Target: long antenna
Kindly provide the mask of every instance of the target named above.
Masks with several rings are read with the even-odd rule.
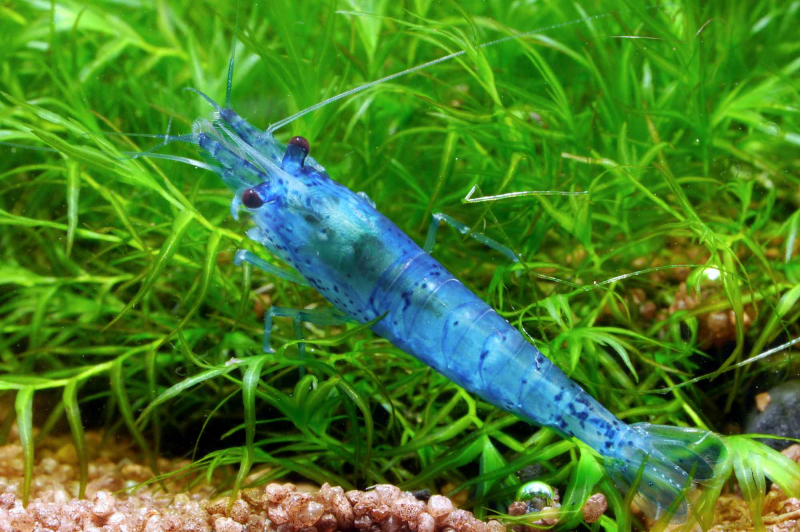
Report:
[[[271,133],[289,123],[305,115],[329,104],[390,80],[421,70],[442,62],[464,55],[467,51],[461,50],[410,68],[364,84],[327,99],[298,112],[271,125],[267,128],[266,133]],[[609,17],[615,12],[611,12],[590,16],[544,27],[508,36],[481,44],[477,48],[487,48],[507,41],[519,39],[527,36],[568,26]],[[650,9],[666,6],[652,6]],[[350,13],[340,11],[336,13]]]

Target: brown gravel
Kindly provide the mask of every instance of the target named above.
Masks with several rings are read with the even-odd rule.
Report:
[[[99,434],[87,432],[88,449],[98,450],[90,463],[86,499],[77,500],[78,482],[77,460],[69,436],[48,437],[38,448],[30,499],[26,509],[21,502],[23,471],[22,447],[16,442],[0,447],[0,532],[330,532],[347,531],[370,532],[506,532],[506,527],[496,519],[486,522],[476,519],[471,512],[458,509],[448,497],[433,495],[425,501],[392,485],[379,485],[368,491],[348,491],[325,484],[320,488],[273,483],[263,487],[244,490],[232,504],[227,497],[215,499],[213,487],[201,484],[185,492],[185,481],[170,482],[165,486],[154,484],[134,491],[130,489],[151,477],[150,469],[129,459],[134,453],[128,446],[113,442],[103,443]],[[800,500],[788,497],[774,486],[765,498],[762,516],[769,532],[800,532]],[[748,509],[740,494],[722,495],[717,505],[712,532],[748,531],[753,529]],[[607,510],[607,502],[602,495],[594,494],[582,511],[586,522],[594,522]],[[186,460],[161,460],[158,464],[162,471],[170,471],[187,465]],[[800,463],[800,445],[793,445],[782,452]],[[527,503],[513,503],[508,510],[509,515],[523,515]],[[556,523],[555,519],[544,519],[536,525],[547,527]],[[533,527],[513,526],[515,532],[534,531]]]
[[[593,523],[600,519],[600,517],[604,514],[608,507],[607,501],[604,495],[598,492],[590,497],[582,509],[582,514],[586,523]]]
[[[327,532],[346,531],[381,532],[505,532],[505,526],[494,520],[486,522],[476,519],[471,512],[456,508],[451,500],[441,495],[433,495],[426,502],[392,485],[379,485],[368,491],[348,491],[325,484],[315,492],[303,492],[292,484],[274,484],[242,491],[241,497],[231,503],[228,497],[214,499],[214,488],[202,484],[185,493],[185,481],[170,482],[164,487],[155,484],[133,491],[129,489],[152,477],[149,468],[131,461],[132,449],[113,442],[103,444],[99,433],[87,432],[88,449],[102,449],[91,460],[85,500],[78,499],[78,462],[69,436],[50,436],[37,448],[33,482],[28,507],[22,506],[23,462],[22,447],[16,442],[0,447],[0,532]],[[186,461],[159,460],[161,471],[171,471],[187,465]]]

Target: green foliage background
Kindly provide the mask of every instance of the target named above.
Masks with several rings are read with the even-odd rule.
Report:
[[[513,323],[529,332],[540,349],[624,420],[696,426],[722,431],[751,406],[753,387],[796,375],[785,354],[738,366],[752,356],[797,336],[800,292],[799,206],[800,8],[795,1],[676,1],[656,9],[625,1],[560,2],[331,0],[241,2],[232,107],[259,128],[354,86],[462,49],[465,56],[386,83],[307,115],[279,131],[282,140],[301,133],[333,178],[370,196],[382,211],[420,243],[432,212],[445,212],[516,251],[520,265],[449,229],[441,229],[434,255]],[[0,435],[4,439],[16,416],[31,467],[34,417],[43,437],[65,418],[84,462],[83,425],[128,432],[154,465],[157,452],[196,456],[195,470],[242,464],[232,486],[242,486],[252,465],[270,464],[260,483],[283,477],[363,487],[386,481],[408,488],[465,489],[478,516],[505,506],[519,483],[513,472],[540,463],[543,480],[562,487],[572,478],[571,502],[580,504],[579,484],[600,478],[589,461],[581,469],[577,447],[478,400],[367,330],[308,327],[306,359],[298,358],[292,324],[279,319],[273,334],[277,355],[261,355],[260,306],[327,306],[316,292],[231,263],[234,250],[244,247],[271,259],[243,236],[249,224],[229,215],[230,196],[214,174],[175,162],[126,158],[122,152],[151,148],[159,140],[98,132],[188,133],[195,118],[210,116],[208,104],[182,88],[195,87],[222,102],[236,11],[235,2],[21,0],[0,5],[0,141],[53,148],[57,153],[0,147],[0,389],[15,406]],[[729,334],[714,344],[706,335],[709,312],[730,317]],[[532,195],[463,202],[474,186],[473,198],[528,191],[587,192],[586,196]],[[539,28],[528,37],[479,50],[475,44]],[[173,145],[158,152],[197,157],[192,148]],[[659,312],[644,312],[642,294]],[[697,293],[697,306],[680,305]],[[578,525],[579,513],[560,526]]]

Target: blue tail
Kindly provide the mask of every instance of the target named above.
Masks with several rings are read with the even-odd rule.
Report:
[[[606,457],[605,462],[608,473],[621,490],[625,492],[631,489],[641,473],[633,500],[650,518],[657,520],[666,514],[673,523],[685,522],[691,514],[693,502],[698,494],[696,487],[713,485],[721,479],[716,474],[716,466],[724,461],[727,454],[725,443],[717,434],[703,430],[641,423],[628,426],[630,430],[622,436],[618,450],[613,457]],[[646,461],[644,469],[640,474],[641,465]]]

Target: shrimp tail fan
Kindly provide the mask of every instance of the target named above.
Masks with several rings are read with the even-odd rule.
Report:
[[[700,487],[718,489],[724,480],[718,471],[718,465],[726,462],[727,450],[725,442],[720,436],[705,430],[640,423],[629,426],[629,430],[621,440],[617,452],[605,457],[605,464],[609,475],[621,490],[626,493],[635,487],[636,491],[631,498],[647,516],[654,520],[665,519],[673,524],[685,523],[695,510],[694,505],[699,499]]]

